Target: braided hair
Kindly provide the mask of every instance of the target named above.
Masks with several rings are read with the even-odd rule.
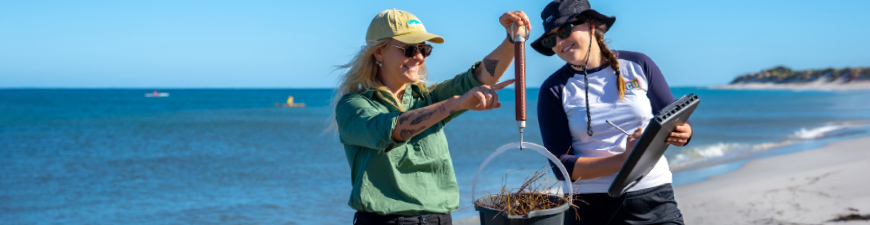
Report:
[[[610,66],[615,72],[617,77],[617,87],[619,94],[620,100],[623,100],[625,95],[625,82],[621,76],[620,67],[617,56],[605,43],[604,33],[608,30],[607,26],[590,17],[584,16],[586,18],[580,18],[593,25],[595,30],[595,37],[601,53],[604,59]]]

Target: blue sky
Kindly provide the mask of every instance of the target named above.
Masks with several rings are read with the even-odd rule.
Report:
[[[547,1],[283,1],[16,1],[0,0],[0,87],[145,88],[331,88],[336,86],[339,73],[334,66],[347,62],[363,46],[366,28],[374,15],[384,9],[395,8],[408,11],[419,17],[429,32],[445,36],[446,43],[436,45],[432,56],[427,59],[431,81],[439,81],[452,77],[489,53],[506,35],[496,19],[505,11],[524,10],[533,23],[532,39],[542,35],[540,13]],[[753,1],[747,0],[725,1],[659,1],[593,0],[591,5],[601,13],[618,17],[615,25],[607,34],[611,48],[643,52],[657,63],[671,86],[704,86],[728,83],[736,76],[780,65],[798,69],[870,67],[870,11],[870,1]],[[544,57],[527,46],[527,76],[529,87],[537,87],[550,74],[564,63],[556,57]],[[514,76],[511,68],[503,79]]]

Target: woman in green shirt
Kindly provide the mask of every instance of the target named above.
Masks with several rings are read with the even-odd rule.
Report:
[[[352,190],[348,205],[357,211],[354,224],[395,224],[412,223],[451,224],[452,220],[449,213],[456,210],[459,204],[459,192],[443,128],[446,123],[468,109],[482,111],[500,107],[496,91],[510,84],[513,80],[497,83],[513,59],[513,43],[507,38],[500,40],[498,47],[484,58],[453,78],[436,84],[424,85],[426,73],[424,62],[432,51],[432,46],[425,42],[443,43],[444,38],[427,32],[419,19],[408,12],[392,9],[380,12],[370,23],[366,36],[367,43],[351,62],[340,67],[347,70],[342,76],[338,92],[339,99],[335,103],[336,123],[351,171]],[[503,13],[498,22],[509,32],[512,22],[530,29],[528,17],[521,11]]]

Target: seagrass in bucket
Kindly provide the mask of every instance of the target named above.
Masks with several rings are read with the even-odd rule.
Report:
[[[573,190],[571,182],[563,181],[563,186],[562,191],[567,190],[569,191],[567,199],[563,195],[556,195],[540,192],[524,192],[522,187],[517,193],[509,193],[503,190],[500,194],[492,195],[488,195],[479,199],[475,198],[476,185],[480,174],[489,162],[499,155],[510,149],[520,149],[521,144],[523,149],[532,150],[548,158],[555,165],[565,177],[569,177],[567,171],[558,159],[543,147],[532,143],[520,142],[516,142],[507,144],[499,148],[487,157],[478,169],[473,182],[472,189],[472,199],[474,199],[475,210],[479,212],[481,225],[498,225],[502,224],[519,225],[541,225],[548,224],[559,225],[563,224],[565,213],[572,203]],[[537,210],[518,210],[528,214],[520,215],[512,214],[511,210],[505,210],[501,207],[495,208],[501,204],[516,205],[520,207],[532,207]],[[534,177],[523,185],[525,186],[539,178],[547,173],[536,173]],[[520,204],[513,204],[520,199],[531,200]]]
[[[487,196],[480,199],[475,203],[475,209],[480,213],[480,222],[482,225],[499,224],[526,224],[530,225],[547,224],[555,224],[559,225],[563,224],[565,211],[570,207],[570,203],[566,202],[561,196],[541,194],[549,202],[558,205],[557,207],[532,211],[525,215],[510,215],[504,211],[487,207],[481,205],[491,205],[493,200],[492,196]]]

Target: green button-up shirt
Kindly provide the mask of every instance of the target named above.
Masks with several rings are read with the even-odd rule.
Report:
[[[381,214],[392,214],[410,216],[416,215],[449,213],[456,210],[459,204],[459,193],[446,138],[443,132],[443,125],[465,111],[455,112],[445,119],[404,142],[395,142],[391,137],[401,111],[394,104],[401,104],[408,110],[420,108],[463,94],[473,88],[482,84],[473,77],[473,70],[481,63],[477,62],[468,70],[444,82],[430,85],[428,93],[415,84],[407,86],[400,103],[395,103],[389,92],[372,90],[359,93],[349,93],[341,97],[336,106],[336,118],[341,142],[344,146],[350,168],[353,188],[348,204],[353,209]]]

